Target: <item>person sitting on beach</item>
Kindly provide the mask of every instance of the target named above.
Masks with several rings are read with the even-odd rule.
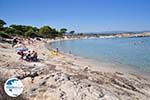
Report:
[[[22,60],[25,55],[24,52],[20,50],[20,51],[17,52],[17,54],[21,55],[21,58]]]
[[[29,52],[26,54],[26,56],[25,60],[30,61],[31,61],[31,51],[27,51]]]
[[[19,40],[15,46],[15,48],[26,48],[25,44],[20,41]]]
[[[12,43],[12,47],[13,47],[17,44],[18,40],[19,39],[15,37],[14,39],[13,37]]]
[[[37,52],[33,51],[31,55],[31,60],[33,61],[37,61],[38,60],[37,57],[38,57]]]
[[[28,38],[27,42],[29,43],[27,44],[33,44],[33,40],[29,38]]]

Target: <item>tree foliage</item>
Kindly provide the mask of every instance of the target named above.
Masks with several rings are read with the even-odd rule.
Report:
[[[69,32],[71,33],[70,34],[72,35],[76,32],[74,30]]]
[[[67,29],[65,28],[61,28],[60,30],[60,34],[61,33],[64,35],[67,31]]]
[[[31,37],[38,37],[49,38],[64,37],[62,36],[66,33],[67,29],[65,28],[60,29],[60,31],[56,31],[58,30],[54,28],[52,28],[49,26],[43,26],[39,28],[33,26],[25,25],[21,25],[13,24],[8,27],[4,27],[5,24],[6,26],[6,22],[0,19],[0,32],[1,32],[0,36],[8,35],[9,36],[16,36]]]
[[[0,36],[6,38],[10,38],[10,36],[6,33],[2,31],[0,31]]]
[[[40,28],[39,31],[40,34],[45,37],[50,37],[52,33],[52,28],[48,26],[44,26]]]
[[[0,31],[3,31],[5,29],[4,26],[6,23],[6,22],[0,19]]]
[[[9,27],[4,31],[10,35],[13,35],[15,33],[15,29]]]
[[[1,19],[0,20],[0,26],[3,26],[7,23]]]

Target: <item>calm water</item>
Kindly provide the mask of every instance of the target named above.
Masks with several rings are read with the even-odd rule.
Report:
[[[64,52],[68,53],[71,52],[72,54],[86,58],[95,59],[93,60],[102,61],[116,63],[124,64],[125,65],[133,67],[131,68],[136,68],[137,70],[142,71],[150,72],[150,37],[143,37],[145,38],[139,37],[141,38],[116,38],[94,39],[87,39],[77,40],[61,41],[53,43],[52,46],[53,48],[57,48],[57,47]]]

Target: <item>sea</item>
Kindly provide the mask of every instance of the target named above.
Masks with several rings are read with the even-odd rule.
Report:
[[[97,38],[70,40],[58,41],[51,44],[52,48],[57,48],[61,51],[65,52],[66,53],[70,53],[76,56],[79,56],[85,58],[90,59],[101,62],[117,63],[124,65],[125,66],[119,66],[122,67],[127,66],[134,69],[138,70],[139,72],[143,72],[150,73],[150,37],[134,37],[130,38]]]

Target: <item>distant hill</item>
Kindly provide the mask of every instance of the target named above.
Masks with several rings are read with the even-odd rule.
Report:
[[[115,34],[126,33],[130,33],[134,34],[135,32],[135,34],[147,32],[150,32],[150,30],[146,30],[142,31],[110,31],[96,32],[88,32],[83,34]]]

